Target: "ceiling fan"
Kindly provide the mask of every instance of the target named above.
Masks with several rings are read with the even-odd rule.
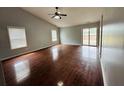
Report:
[[[56,12],[53,14],[49,14],[47,15],[52,15],[51,19],[52,18],[57,19],[61,19],[63,15],[64,16],[67,16],[67,14],[62,14],[57,10],[60,8],[56,7],[55,6]]]

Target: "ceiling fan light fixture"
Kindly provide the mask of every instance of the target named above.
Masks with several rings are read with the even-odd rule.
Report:
[[[67,14],[63,14],[58,11],[58,7],[54,8],[56,9],[55,13],[51,14],[47,14],[49,15],[53,15],[50,17],[56,19],[59,20],[57,19],[62,19],[62,16],[67,16]]]
[[[57,15],[53,18],[57,19],[61,19],[61,17]]]

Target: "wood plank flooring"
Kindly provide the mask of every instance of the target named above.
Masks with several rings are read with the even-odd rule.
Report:
[[[6,84],[9,85],[16,85],[14,86],[20,85],[29,86],[33,85],[42,86],[54,86],[58,85],[71,86],[86,86],[84,85],[91,86],[102,86],[103,84],[103,80],[102,75],[101,68],[97,52],[97,48],[95,47],[83,46],[63,45],[57,45],[55,46],[35,52],[24,55],[2,62],[3,67],[4,69]]]

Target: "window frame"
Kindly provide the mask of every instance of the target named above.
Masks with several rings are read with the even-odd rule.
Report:
[[[9,45],[11,50],[14,50],[24,48],[28,47],[27,38],[26,30],[25,27],[21,27],[13,26],[7,26],[7,30],[9,39]],[[25,35],[25,39],[26,45],[22,47],[14,48],[12,48],[11,39],[9,32],[9,28],[22,29],[24,29]]]

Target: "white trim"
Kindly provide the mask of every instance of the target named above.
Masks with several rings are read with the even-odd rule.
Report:
[[[66,43],[62,43],[62,45],[77,45],[81,46],[81,44],[76,44]]]
[[[101,58],[99,57],[100,58],[100,62],[102,73],[103,78],[104,86],[108,86],[107,81],[105,76],[105,72],[103,64]]]

